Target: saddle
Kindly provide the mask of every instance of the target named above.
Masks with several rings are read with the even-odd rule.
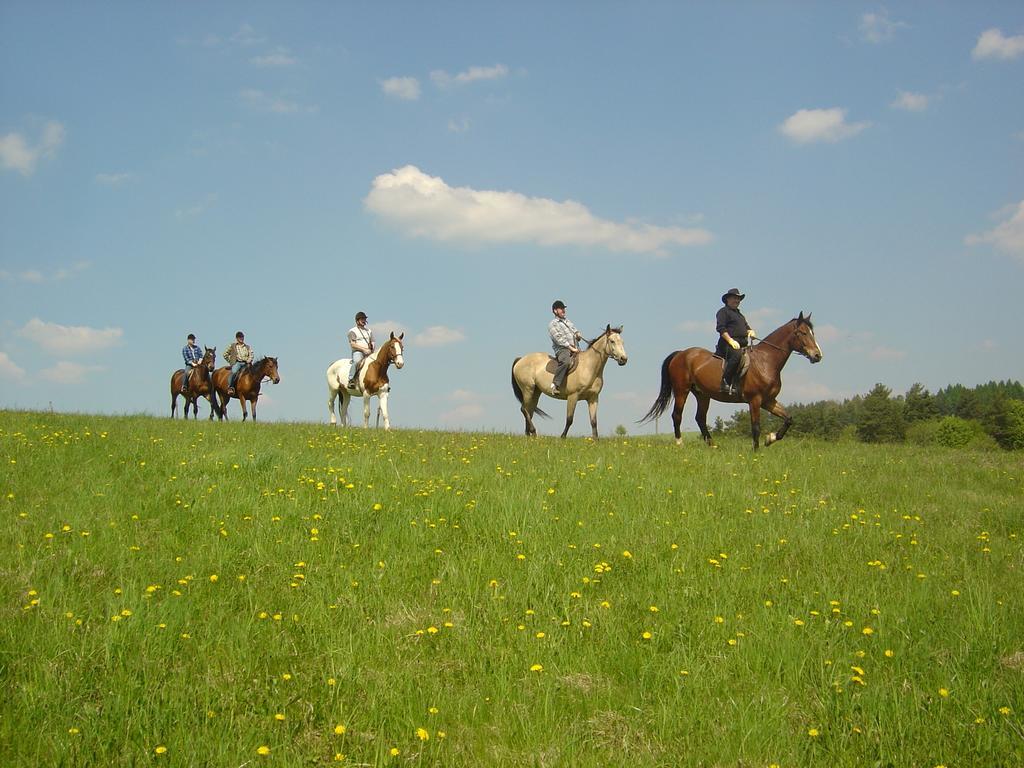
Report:
[[[746,373],[749,367],[749,359],[748,352],[751,347],[742,347],[740,351],[740,360],[734,375],[734,384],[738,384],[742,379]],[[725,364],[725,358],[717,354],[713,354],[713,357],[722,361],[723,369]]]
[[[546,366],[546,371],[553,374],[557,371],[558,365],[558,360],[553,356],[549,355],[548,362]],[[567,375],[576,369],[578,362],[578,355],[571,355]]]

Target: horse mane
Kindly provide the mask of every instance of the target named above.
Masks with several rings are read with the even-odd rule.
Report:
[[[612,333],[622,333],[622,326],[616,327],[611,327],[609,324],[604,331],[595,338],[586,340],[589,349],[591,346],[603,337]]]

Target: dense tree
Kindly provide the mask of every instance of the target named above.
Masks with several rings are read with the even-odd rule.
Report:
[[[891,390],[879,382],[864,399],[861,416],[856,426],[858,438],[865,442],[891,442],[900,441],[904,438],[905,430],[902,412],[902,402],[891,399]]]
[[[939,415],[938,406],[934,397],[921,383],[914,383],[907,392],[904,399],[904,419],[908,423],[934,418]]]

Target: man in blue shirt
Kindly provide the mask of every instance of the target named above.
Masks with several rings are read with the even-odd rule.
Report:
[[[552,305],[552,311],[555,316],[548,328],[558,366],[549,393],[555,397],[564,387],[572,356],[578,354],[579,350],[576,345],[582,336],[571,321],[566,318],[566,305],[560,300],[556,300]]]
[[[187,337],[187,342],[182,351],[185,364],[184,374],[182,378],[181,391],[182,394],[187,393],[188,385],[190,377],[195,368],[200,364],[204,355],[202,348],[197,345],[195,335],[190,333]]]

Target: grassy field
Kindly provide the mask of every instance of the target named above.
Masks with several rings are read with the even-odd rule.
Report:
[[[480,765],[527,766],[1015,766],[1024,764],[1024,472],[1021,455],[820,443],[791,439],[753,455],[745,437],[709,451],[690,437],[684,448],[651,439],[560,440],[491,434],[342,430],[317,425],[243,424],[4,412],[0,414],[0,496],[4,532],[0,554],[0,764],[7,766]]]

